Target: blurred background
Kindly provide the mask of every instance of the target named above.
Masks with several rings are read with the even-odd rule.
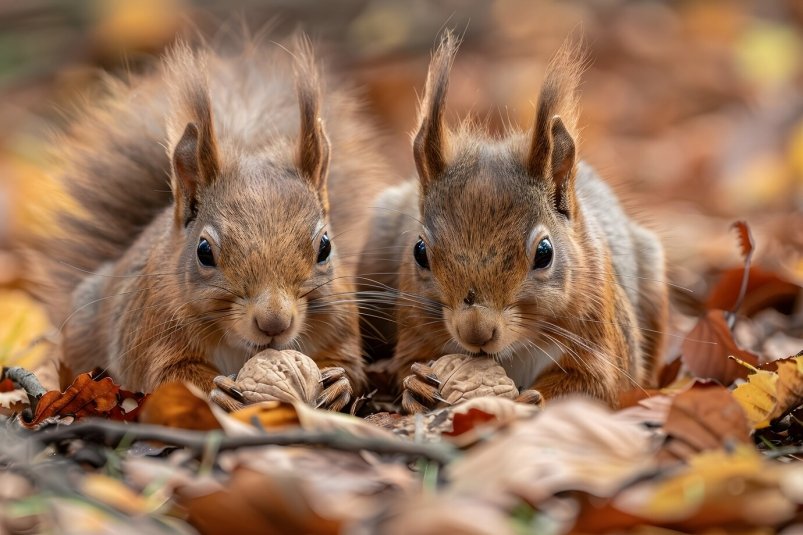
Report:
[[[592,61],[583,81],[581,155],[618,189],[626,204],[665,239],[673,282],[689,289],[691,300],[703,300],[719,271],[741,263],[729,224],[736,219],[748,220],[756,238],[755,262],[794,282],[803,280],[803,61],[803,2],[793,0],[581,1],[498,0],[494,1],[352,0],[324,1],[290,0],[230,2],[221,0],[11,1],[0,1],[0,308],[0,354],[0,363],[19,360],[21,344],[47,328],[44,318],[20,291],[25,273],[12,249],[28,235],[53,228],[47,211],[57,202],[47,156],[47,132],[60,124],[62,113],[97,83],[100,73],[134,71],[188,30],[212,34],[221,22],[245,20],[255,31],[272,21],[277,36],[299,27],[312,36],[329,71],[362,90],[367,110],[386,134],[386,151],[401,178],[413,171],[409,134],[415,126],[416,92],[422,89],[430,50],[441,28],[451,27],[464,37],[450,86],[449,113],[453,119],[471,110],[488,118],[490,132],[499,132],[508,120],[524,128],[530,125],[544,66],[565,37],[583,35]]]

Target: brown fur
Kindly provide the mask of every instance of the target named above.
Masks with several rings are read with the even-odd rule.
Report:
[[[296,348],[312,357],[322,367],[343,366],[358,393],[366,386],[359,338],[356,300],[353,295],[354,255],[364,247],[368,200],[390,175],[375,155],[376,134],[362,119],[351,95],[339,89],[323,92],[309,43],[296,41],[293,62],[284,50],[247,41],[234,53],[177,44],[162,62],[162,72],[109,83],[106,97],[89,104],[61,141],[63,181],[80,212],[61,214],[63,234],[38,246],[50,259],[52,317],[62,328],[64,357],[75,373],[104,366],[126,387],[148,391],[169,380],[188,380],[209,391],[218,373],[232,373],[262,347]],[[196,252],[200,238],[210,241],[217,267],[201,266]],[[320,241],[325,232],[333,242],[333,254],[328,262],[316,263]],[[270,336],[260,330],[262,325],[290,325],[283,332]]]
[[[386,191],[379,199],[372,240],[393,245],[401,256],[372,267],[377,271],[395,271],[399,275],[386,283],[399,289],[395,300],[397,339],[391,367],[400,386],[413,363],[435,359],[447,353],[492,354],[519,382],[519,387],[539,390],[545,398],[583,392],[614,405],[622,388],[652,385],[663,342],[667,301],[662,248],[656,237],[626,217],[612,192],[587,165],[576,162],[577,87],[582,69],[582,57],[571,45],[564,45],[550,64],[538,104],[534,128],[528,133],[511,132],[504,140],[493,140],[469,125],[452,132],[442,123],[448,73],[458,43],[448,33],[432,59],[414,152],[419,175],[418,187],[410,183]],[[547,236],[555,248],[551,267],[533,270],[534,250],[541,238]],[[418,266],[411,252],[420,235],[426,245],[429,270]]]

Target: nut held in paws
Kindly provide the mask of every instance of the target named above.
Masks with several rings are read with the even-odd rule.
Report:
[[[309,357],[297,351],[267,349],[257,354],[245,363],[238,375],[236,381],[238,388],[247,402],[251,403],[270,400],[289,402],[300,400],[309,404],[321,394],[321,373],[316,363]]]
[[[440,358],[432,364],[432,368],[442,382],[440,390],[442,397],[453,404],[463,400],[486,396],[494,396],[515,399],[519,393],[514,381],[507,376],[505,370],[491,358],[464,355],[460,354],[450,354]]]

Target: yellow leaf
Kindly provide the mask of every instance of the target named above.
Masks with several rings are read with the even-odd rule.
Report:
[[[47,333],[50,325],[42,306],[21,291],[13,290],[0,291],[0,317],[5,318],[0,324],[0,366],[21,366],[31,370],[40,363],[48,348],[48,343],[38,343],[38,339]]]
[[[84,494],[96,500],[106,504],[122,512],[133,515],[143,514],[147,512],[151,509],[146,499],[129,488],[119,481],[99,474],[89,474],[82,479],[81,489]]]
[[[734,390],[733,395],[743,408],[754,428],[758,429],[768,426],[771,421],[783,415],[789,410],[803,403],[803,355],[779,361],[777,367],[777,372],[761,370],[748,376],[748,382],[740,385]]]
[[[277,401],[265,401],[249,405],[230,414],[231,417],[246,424],[253,425],[255,421],[264,429],[273,429],[290,426],[299,426],[299,420],[297,412],[293,405],[288,403]]]

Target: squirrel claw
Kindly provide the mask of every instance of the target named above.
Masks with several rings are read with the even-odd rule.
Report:
[[[246,405],[241,401],[233,397],[227,392],[220,388],[214,388],[210,394],[210,400],[214,403],[228,412],[232,412],[242,408]]]
[[[415,372],[420,370],[413,369],[414,373],[408,376],[403,380],[402,409],[407,413],[411,413],[426,412],[435,408],[439,402],[444,403],[449,403],[442,396],[439,389],[440,381],[434,373],[428,373],[423,377]]]
[[[534,405],[539,407],[543,406],[545,401],[542,395],[539,391],[532,389],[528,389],[522,391],[515,399],[516,402]]]
[[[317,408],[321,408],[338,412],[342,409],[350,402],[353,393],[350,381],[343,368],[337,367],[330,367],[321,370],[321,382],[324,386],[323,390],[316,400],[314,406]]]
[[[237,387],[235,380],[230,376],[217,376],[212,380],[217,388],[227,394],[234,399],[240,402],[246,402],[243,394]]]
[[[434,370],[429,366],[425,364],[421,363],[415,363],[411,365],[411,370],[415,376],[417,376],[422,379],[427,383],[439,387],[441,384],[441,382]]]

